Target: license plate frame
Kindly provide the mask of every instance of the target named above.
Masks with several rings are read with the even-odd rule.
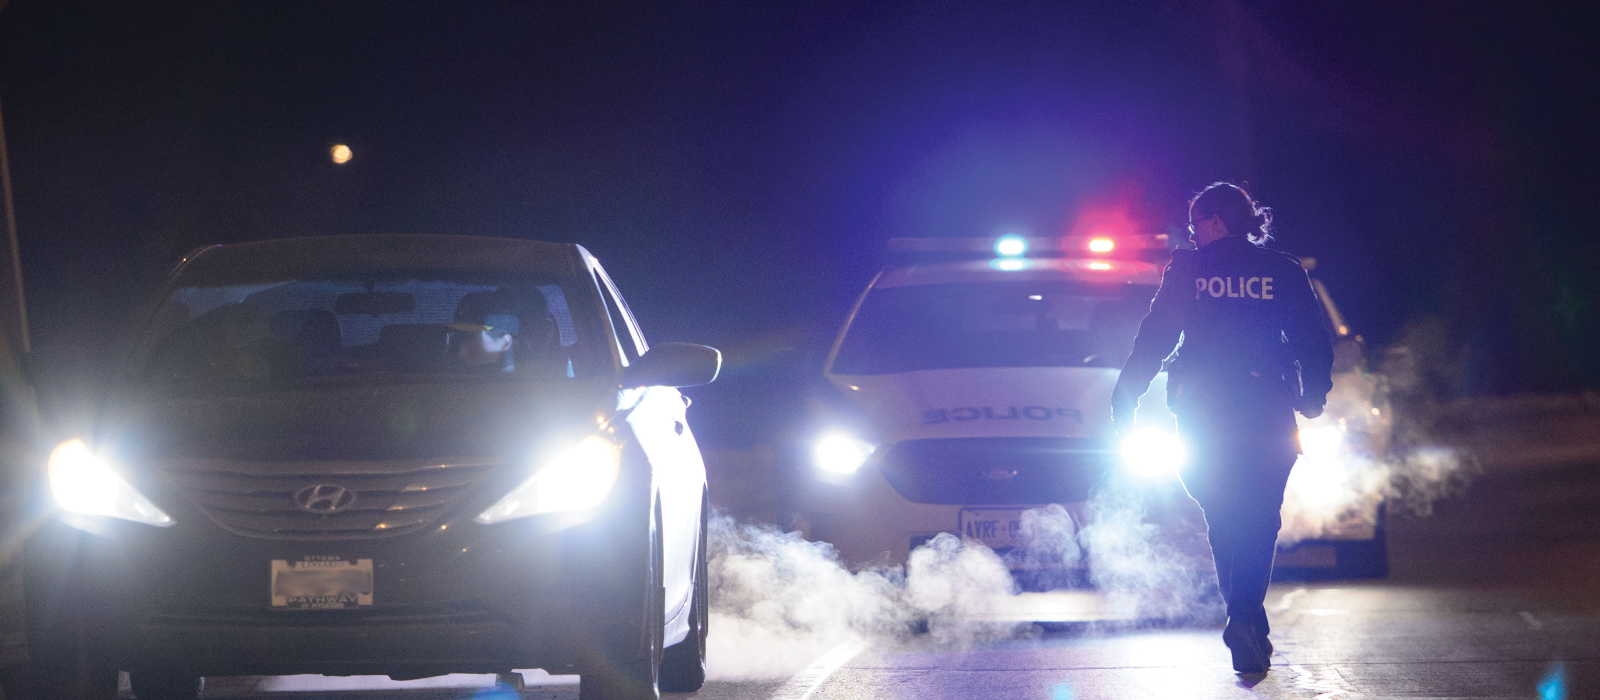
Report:
[[[375,567],[372,558],[352,558],[330,555],[307,555],[302,557],[271,560],[271,571],[269,581],[269,598],[272,609],[294,611],[356,609],[370,607],[374,602]]]

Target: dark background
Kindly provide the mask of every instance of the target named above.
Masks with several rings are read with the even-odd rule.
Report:
[[[1278,216],[1278,247],[1319,259],[1318,273],[1373,351],[1403,343],[1429,363],[1440,398],[1600,386],[1595,264],[1600,262],[1596,50],[1580,10],[1437,3],[1162,2],[1158,3],[728,2],[669,4],[211,2],[175,4],[14,0],[0,14],[0,90],[11,154],[21,252],[36,346],[106,347],[137,298],[188,249],[208,243],[347,232],[443,232],[582,242],[606,263],[654,340],[695,340],[725,347],[733,371],[783,347],[816,346],[880,264],[888,236],[1066,232],[1086,216],[1122,216],[1134,230],[1178,233],[1187,195],[1215,179],[1243,179]],[[340,167],[327,157],[332,144],[349,143],[355,159]]]

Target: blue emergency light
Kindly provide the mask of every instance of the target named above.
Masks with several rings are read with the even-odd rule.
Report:
[[[995,242],[994,247],[995,254],[1001,257],[1020,257],[1026,254],[1028,250],[1028,241],[1024,237],[1014,234],[1008,234],[999,237]]]

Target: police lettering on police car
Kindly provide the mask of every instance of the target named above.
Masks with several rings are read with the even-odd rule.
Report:
[[[931,425],[952,422],[963,422],[981,420],[1028,420],[1045,421],[1055,419],[1071,419],[1081,424],[1083,420],[1082,413],[1078,408],[1034,406],[1008,406],[998,409],[992,406],[969,406],[944,409],[930,409],[922,411],[922,425]]]

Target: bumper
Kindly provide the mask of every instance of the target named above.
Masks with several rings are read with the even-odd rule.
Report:
[[[360,540],[268,540],[230,534],[197,514],[179,518],[176,526],[162,530],[128,522],[97,522],[91,533],[54,523],[39,540],[30,561],[63,591],[74,591],[51,603],[80,606],[90,637],[120,669],[177,668],[199,675],[388,674],[407,677],[455,672],[496,672],[517,668],[576,669],[633,648],[640,638],[642,591],[647,578],[648,544],[644,519],[605,513],[580,523],[538,517],[486,526],[461,518],[392,538]],[[271,562],[310,556],[373,560],[372,604],[341,610],[290,610],[271,606]]]
[[[915,547],[942,533],[964,536],[961,526],[964,509],[1020,509],[1045,507],[1042,503],[995,504],[976,505],[915,503],[899,493],[873,464],[868,464],[855,474],[841,477],[812,478],[803,485],[798,503],[799,522],[808,539],[828,542],[836,548],[842,561],[851,565],[903,565]],[[1083,501],[1061,503],[1078,523],[1082,523]]]
[[[898,493],[871,463],[856,473],[845,477],[812,478],[803,484],[798,501],[797,525],[808,539],[832,543],[844,563],[855,566],[905,565],[913,548],[943,532],[961,536],[962,509],[1020,509],[1044,507],[1036,503],[973,506],[914,503]],[[1383,556],[1369,551],[1374,546],[1381,548],[1384,542],[1383,515],[1381,503],[1375,516],[1356,517],[1318,536],[1280,547],[1276,567],[1293,573],[1306,570],[1344,568],[1347,558]],[[1210,552],[1204,539],[1205,523],[1199,508],[1176,480],[1165,483],[1151,483],[1145,495],[1144,521],[1156,523],[1162,532],[1177,535],[1168,542],[1199,568],[1209,568]],[[1057,571],[1070,570],[1067,576],[1030,576],[1022,573],[1032,567],[1009,559],[1020,582],[1076,582],[1088,579],[1089,559],[1083,558],[1063,566],[1046,567]],[[1079,526],[1083,523],[1085,502],[1061,503]]]
[[[181,668],[194,675],[286,675],[312,673],[332,675],[395,675],[399,677],[421,677],[460,672],[500,672],[517,667],[568,668],[577,662],[563,658],[560,648],[549,648],[535,640],[519,639],[508,624],[486,623],[471,625],[402,623],[398,624],[295,627],[147,624],[126,630],[138,640],[136,647],[125,643],[111,655],[120,668]]]

